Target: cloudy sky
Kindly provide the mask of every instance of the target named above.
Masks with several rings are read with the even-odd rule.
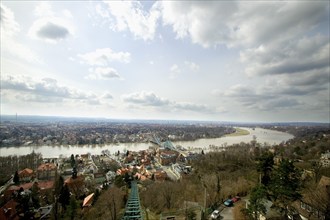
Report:
[[[330,63],[329,22],[329,1],[274,1],[270,2],[250,1],[241,2],[221,1],[167,1],[163,2],[77,1],[31,2],[2,0],[1,5],[1,114],[72,116],[138,119],[179,119],[256,122],[293,121],[306,121],[329,122]]]

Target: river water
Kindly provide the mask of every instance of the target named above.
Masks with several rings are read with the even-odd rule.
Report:
[[[41,153],[44,158],[50,158],[59,157],[60,155],[67,156],[79,154],[84,154],[88,153],[95,154],[101,154],[103,150],[109,150],[111,154],[119,151],[124,152],[128,150],[132,151],[136,151],[148,149],[153,144],[149,143],[121,143],[117,144],[93,145],[75,146],[50,146],[46,145],[38,146],[30,146],[8,147],[4,147],[0,148],[0,156],[19,155],[25,155],[30,153],[33,151],[37,153]],[[249,135],[237,136],[231,136],[218,138],[206,139],[200,139],[193,141],[181,141],[173,142],[174,145],[180,145],[183,147],[191,149],[192,148],[201,148],[207,150],[209,149],[209,146],[219,146],[237,144],[243,142],[247,143],[253,140],[253,137],[256,137],[256,141],[262,144],[265,143],[272,145],[274,144],[278,144],[289,139],[293,138],[293,135],[287,133],[265,129],[258,128],[254,129],[248,128],[242,128],[249,131],[251,133]]]

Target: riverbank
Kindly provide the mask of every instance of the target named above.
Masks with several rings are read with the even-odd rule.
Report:
[[[235,128],[236,131],[233,133],[225,135],[224,137],[229,137],[240,136],[249,135],[250,133],[249,131],[241,128]]]
[[[149,143],[118,143],[119,144],[91,145],[86,145],[52,146],[46,145],[40,146],[30,145],[32,146],[10,147],[4,147],[0,148],[0,156],[19,155],[25,155],[34,151],[36,153],[41,153],[46,158],[59,157],[60,155],[69,156],[72,154],[76,155],[89,153],[94,154],[102,154],[102,151],[107,150],[112,154],[119,152],[146,150],[153,144]],[[210,146],[229,146],[234,144],[238,144],[242,142],[248,143],[255,139],[258,143],[272,145],[284,142],[294,137],[293,135],[283,132],[273,130],[258,128],[253,129],[244,127],[239,129],[250,132],[246,135],[224,136],[226,137],[206,139],[206,138],[193,141],[172,141],[173,145],[175,146],[179,145],[187,149],[202,149],[206,151],[210,150]]]

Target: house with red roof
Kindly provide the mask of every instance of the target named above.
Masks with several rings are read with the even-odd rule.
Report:
[[[17,213],[16,208],[16,206],[19,204],[13,199],[11,199],[4,205],[0,208],[0,219],[3,220],[16,220],[20,219]]]
[[[86,207],[90,207],[92,205],[94,197],[94,193],[91,194],[84,198],[83,205],[82,207],[85,208]]]
[[[42,163],[37,169],[37,178],[40,180],[54,180],[55,178],[56,173],[57,169],[56,165],[53,163]]]
[[[33,179],[34,175],[34,171],[32,169],[26,168],[18,172],[18,174],[20,182],[29,182]]]
[[[80,175],[82,176],[78,176],[75,178],[70,177],[66,179],[64,183],[67,184],[68,187],[71,193],[77,195],[75,196],[80,196],[84,194],[85,192],[85,180],[84,176]]]

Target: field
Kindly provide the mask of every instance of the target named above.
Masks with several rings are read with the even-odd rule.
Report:
[[[236,132],[226,135],[225,135],[226,137],[235,136],[249,135],[251,133],[247,130],[239,128],[235,128],[236,130]]]

